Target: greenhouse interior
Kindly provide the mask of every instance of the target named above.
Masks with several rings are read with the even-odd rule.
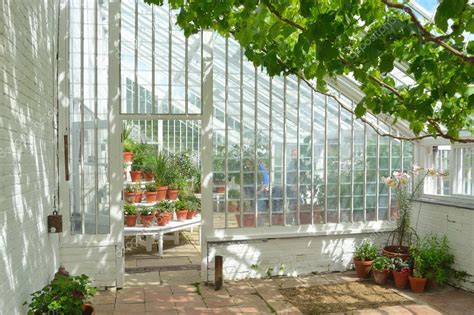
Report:
[[[452,314],[474,314],[474,4],[467,0],[344,1],[270,0],[214,1],[142,0],[0,0],[0,176],[0,314]]]

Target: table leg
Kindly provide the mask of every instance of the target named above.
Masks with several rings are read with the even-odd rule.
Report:
[[[163,257],[163,234],[161,231],[158,235],[158,252],[160,257]]]
[[[175,245],[179,245],[179,231],[175,231],[177,232],[174,232],[174,243]]]
[[[151,252],[152,250],[152,245],[153,239],[152,235],[146,235],[146,250],[147,252]]]
[[[201,243],[201,225],[199,225],[198,228],[198,241],[200,245]]]

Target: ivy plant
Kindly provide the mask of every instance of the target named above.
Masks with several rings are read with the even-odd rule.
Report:
[[[468,37],[469,33],[474,33],[474,6],[466,0],[440,0],[433,21],[423,20],[405,1],[375,0],[347,0],[341,1],[319,0],[243,0],[209,1],[195,0],[169,0],[170,7],[178,9],[177,22],[187,37],[202,30],[211,29],[225,36],[232,36],[244,49],[246,57],[258,67],[264,67],[270,76],[281,75],[295,75],[315,90],[335,98],[341,106],[375,129],[378,134],[412,140],[428,137],[440,137],[459,142],[474,142],[474,137],[464,136],[459,132],[464,129],[474,136],[474,55],[474,43]],[[354,110],[328,93],[327,81],[340,75],[352,75],[360,84],[360,88],[365,96]],[[402,119],[407,122],[414,135],[406,138],[382,132],[365,117],[367,112],[377,115],[384,114],[393,124]],[[396,67],[405,72],[413,81],[403,84],[398,84],[391,73]],[[163,5],[163,0],[144,0],[151,4]]]

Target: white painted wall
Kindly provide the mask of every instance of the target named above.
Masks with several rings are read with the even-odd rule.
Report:
[[[53,211],[53,198],[56,185],[55,180],[55,138],[53,129],[54,95],[55,44],[57,1],[0,0],[0,297],[0,314],[24,314],[27,308],[21,305],[29,299],[30,294],[46,285],[51,279],[59,264],[58,235],[47,233],[47,215]]]
[[[465,282],[459,282],[458,285],[467,290],[474,292],[474,209],[458,207],[429,203],[415,203],[412,212],[412,224],[416,227],[417,233],[421,236],[433,233],[440,235],[447,235],[450,246],[455,257],[455,269],[464,270],[472,276]]]
[[[307,274],[314,272],[323,272],[344,271],[352,268],[352,258],[355,248],[362,240],[369,239],[382,247],[388,236],[387,232],[350,233],[348,230],[346,233],[327,233],[331,235],[293,237],[283,238],[276,237],[251,240],[229,241],[214,241],[208,242],[208,281],[214,282],[214,259],[216,255],[223,255],[224,280],[235,280],[247,278],[258,278],[267,276],[267,270],[273,271],[272,275],[280,275],[295,276]]]

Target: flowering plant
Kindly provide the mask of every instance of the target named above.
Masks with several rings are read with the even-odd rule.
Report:
[[[414,164],[410,173],[397,171],[393,172],[392,176],[383,178],[384,183],[389,187],[395,189],[400,214],[398,221],[398,246],[402,246],[405,239],[407,230],[410,228],[410,212],[414,198],[419,193],[425,178],[428,176],[446,176],[446,174],[432,168],[426,169]],[[414,189],[410,191],[410,180],[412,175],[418,177],[418,181],[414,184]]]

